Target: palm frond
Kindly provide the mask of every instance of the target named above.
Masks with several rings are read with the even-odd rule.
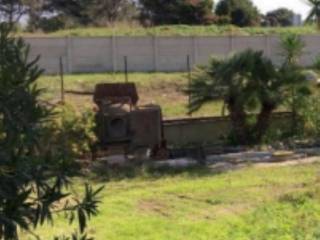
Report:
[[[314,18],[316,15],[316,9],[312,9],[308,15],[305,21],[307,23],[308,23],[312,22]]]

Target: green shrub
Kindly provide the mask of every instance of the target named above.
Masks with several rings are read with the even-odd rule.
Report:
[[[320,55],[318,55],[315,59],[313,64],[313,68],[320,71]]]
[[[214,16],[212,21],[214,25],[215,24],[220,26],[227,25],[231,24],[231,18],[228,16]]]
[[[93,129],[94,129],[94,112],[88,109],[82,112],[77,112],[73,106],[69,105],[58,106],[55,110],[55,114],[54,119],[48,127],[48,132],[52,134],[49,144],[50,149],[53,151],[62,150],[63,153],[71,158],[76,158],[85,156],[91,152],[91,146],[95,143],[96,139]]]
[[[47,33],[48,32],[52,32],[60,30],[65,28],[66,26],[65,20],[60,16],[54,16],[56,17],[46,18],[41,18],[39,22],[39,26],[37,26],[39,29]]]
[[[304,135],[307,137],[316,137],[316,138],[320,137],[320,100],[318,96],[314,96],[309,98],[308,99],[304,105],[304,110],[300,113],[303,120],[304,126]]]
[[[231,19],[231,23],[237,26],[242,27],[251,26],[255,26],[260,24],[260,15],[259,11],[252,1],[248,0],[223,0],[219,1],[216,7],[215,13],[219,16],[226,16],[230,18]]]

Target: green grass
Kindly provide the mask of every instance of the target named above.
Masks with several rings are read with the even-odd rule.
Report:
[[[204,240],[210,239],[219,240],[306,240],[319,239],[320,233],[320,186],[319,175],[320,163],[304,165],[275,167],[256,167],[252,166],[242,170],[216,175],[207,170],[195,170],[174,175],[163,175],[158,178],[154,175],[147,175],[135,178],[108,182],[103,193],[99,216],[92,220],[89,231],[96,236],[97,240],[107,239],[112,240]],[[52,239],[53,235],[68,232],[73,229],[58,218],[57,225],[41,228],[38,233],[45,239]],[[83,180],[77,180],[80,188]],[[94,182],[96,186],[102,182]],[[26,237],[22,240],[30,239]]]
[[[161,105],[164,117],[168,118],[183,117],[187,117],[187,108],[188,98],[183,91],[187,86],[187,75],[184,73],[131,73],[129,76],[129,81],[136,83],[136,84],[140,98],[140,103],[141,105],[153,103]],[[97,83],[108,82],[124,82],[125,80],[124,74],[120,73],[101,73],[97,74],[83,74],[65,75],[65,90],[93,91],[94,87]],[[46,88],[45,99],[50,101],[57,102],[60,98],[60,80],[59,76],[43,76],[38,81],[39,88]],[[81,96],[66,94],[66,101],[80,109],[86,107],[92,107],[92,96]],[[221,116],[222,102],[219,101],[205,106],[198,112],[192,116]]]
[[[307,34],[315,34],[319,33],[315,26],[289,27],[251,27],[241,28],[229,25],[225,26],[218,26],[214,25],[206,26],[174,25],[169,25],[147,28],[137,25],[123,24],[119,24],[114,27],[105,27],[95,28],[91,27],[68,29],[47,34],[39,33],[19,33],[25,36],[37,36],[49,37],[56,36],[60,37],[67,36],[90,37],[115,36],[206,36],[237,35],[247,36],[248,35],[268,35],[288,33]]]

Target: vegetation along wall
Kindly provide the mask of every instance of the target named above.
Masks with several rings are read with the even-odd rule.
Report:
[[[26,40],[31,46],[31,56],[41,55],[40,65],[45,69],[47,73],[54,74],[59,72],[59,58],[63,58],[64,68],[66,73],[98,72],[119,71],[124,71],[124,59],[127,58],[128,71],[139,72],[162,71],[167,72],[185,71],[188,69],[187,60],[188,55],[191,65],[205,64],[211,56],[222,57],[229,55],[235,52],[250,48],[257,50],[263,50],[267,56],[271,57],[275,63],[281,61],[281,52],[279,48],[279,36],[236,36],[232,37],[221,37],[106,37],[84,38],[72,37],[62,38],[26,38]],[[301,60],[303,65],[309,65],[320,53],[319,42],[320,44],[320,35],[309,35],[303,37],[307,47]]]

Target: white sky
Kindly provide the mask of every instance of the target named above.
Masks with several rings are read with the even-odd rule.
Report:
[[[309,12],[310,8],[306,3],[305,4],[306,0],[252,0],[255,4],[259,8],[262,13],[266,13],[268,11],[273,10],[280,7],[285,7],[290,9],[297,13],[301,13],[304,18],[308,15],[308,10]]]

